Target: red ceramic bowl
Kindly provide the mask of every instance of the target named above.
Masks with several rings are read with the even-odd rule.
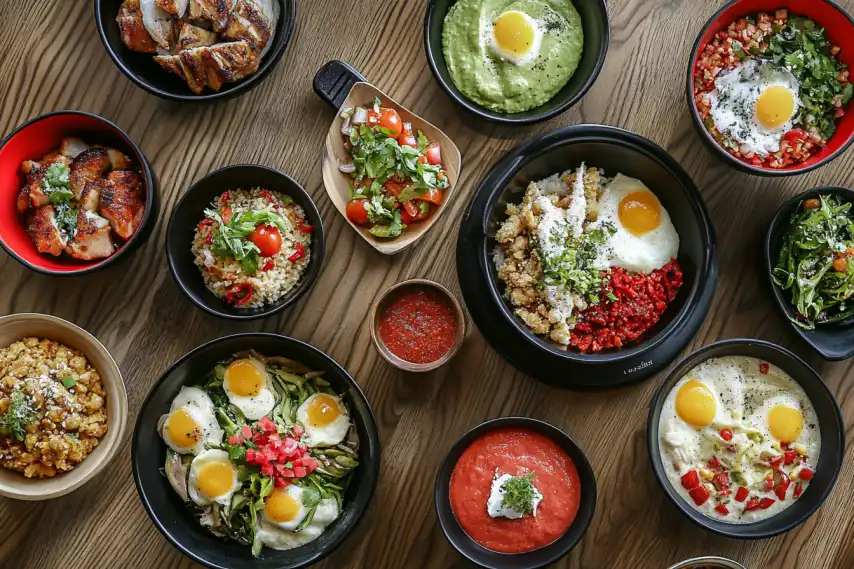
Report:
[[[830,162],[847,149],[854,139],[854,105],[848,103],[848,113],[837,124],[837,130],[825,147],[804,162],[784,168],[771,168],[750,165],[740,160],[722,148],[705,128],[694,103],[693,92],[693,73],[697,58],[706,44],[710,42],[715,34],[727,28],[730,23],[742,17],[760,12],[772,13],[776,10],[784,8],[791,14],[805,16],[815,21],[824,28],[829,39],[842,48],[838,58],[854,72],[854,18],[840,6],[831,0],[731,0],[715,13],[704,26],[692,49],[687,75],[687,96],[689,109],[695,125],[703,138],[720,156],[742,171],[761,176],[785,176],[805,173]]]
[[[0,244],[12,257],[33,270],[49,275],[68,276],[85,274],[112,264],[140,246],[150,234],[156,221],[159,208],[155,177],[146,158],[129,136],[113,123],[96,115],[78,111],[58,111],[37,117],[18,127],[0,143]],[[56,257],[39,253],[25,231],[23,220],[16,208],[16,196],[26,179],[20,167],[21,162],[28,159],[38,160],[44,155],[58,148],[63,136],[78,136],[90,144],[97,143],[115,147],[133,158],[143,180],[146,197],[146,207],[142,222],[137,232],[110,257],[94,261],[80,261],[67,256]]]

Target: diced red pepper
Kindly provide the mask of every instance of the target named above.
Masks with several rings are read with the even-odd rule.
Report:
[[[262,270],[266,272],[267,271],[271,270],[275,267],[275,263],[272,259],[268,259],[262,267]]]
[[[783,464],[784,463],[785,465],[789,465],[793,463],[797,454],[795,451],[788,450],[784,452]]]
[[[696,470],[692,470],[687,473],[681,477],[681,483],[684,489],[689,490],[689,491],[699,486],[699,475]]]
[[[791,483],[788,477],[784,476],[780,482],[775,490],[775,494],[780,501],[784,501],[786,497],[787,491]]]
[[[199,231],[201,231],[203,227],[212,225],[215,221],[211,218],[206,218],[199,222],[198,226],[197,226]]]
[[[793,497],[798,499],[801,495],[803,491],[803,487],[799,482],[798,485],[797,483],[793,492]]]
[[[782,464],[783,458],[782,456],[781,456],[769,461],[769,465],[772,469],[777,470],[779,469],[781,464]]]
[[[718,504],[715,508],[716,511],[722,515],[728,515],[729,511],[727,507],[723,504]]]
[[[246,461],[250,463],[255,462],[255,458],[256,450],[251,448],[246,450]]]
[[[799,472],[799,478],[805,481],[809,481],[813,478],[814,474],[814,470],[807,468],[802,468]]]
[[[298,478],[302,478],[306,476],[307,475],[307,471],[305,467],[301,466],[295,466],[293,469],[294,477]]]
[[[229,304],[235,304],[238,306],[244,306],[251,301],[253,294],[253,288],[251,283],[245,282],[234,285],[227,290],[226,295],[226,302]]]
[[[732,430],[728,429],[722,429],[718,432],[723,440],[728,442],[728,441],[732,440],[733,436],[733,434]]]
[[[295,252],[287,258],[291,262],[295,262],[301,259],[305,256],[305,248],[301,243],[297,242],[294,244]]]
[[[759,365],[759,370],[761,374],[767,374],[769,370],[769,364],[766,362],[761,362]]]
[[[310,473],[314,471],[319,465],[318,461],[314,459],[310,458],[309,458],[307,459],[306,460],[305,466],[306,468],[308,473]]]
[[[728,472],[725,471],[714,474],[713,483],[716,489],[720,491],[726,489],[730,486]]]
[[[781,442],[780,445],[783,450],[787,450],[789,447],[789,443],[787,442]]]
[[[220,197],[220,201],[224,203],[228,203],[229,201],[229,193],[230,192],[226,191],[222,193]]]
[[[247,438],[252,438],[254,434],[250,426],[246,425],[247,426],[242,427],[241,431],[244,437]]]
[[[707,489],[703,486],[698,486],[689,491],[689,494],[697,506],[701,505],[707,501],[709,497],[709,493]]]
[[[277,428],[275,423],[268,417],[264,415],[258,422],[258,427],[264,431],[268,433],[277,433]]]
[[[760,505],[760,502],[758,498],[755,497],[748,500],[745,505],[744,511],[750,511],[758,509]]]
[[[265,189],[264,189],[258,194],[269,203],[274,203],[274,199],[272,194],[269,190]]]
[[[291,432],[295,438],[299,439],[304,433],[304,429],[298,424],[294,424],[291,428]]]
[[[717,457],[713,456],[711,460],[709,460],[708,464],[708,468],[713,469],[720,467],[720,463]]]
[[[741,486],[737,491],[734,499],[738,502],[744,502],[746,498],[747,498],[749,494],[749,490],[745,487]]]
[[[774,499],[769,498],[765,497],[767,498],[762,498],[759,503],[759,508],[762,509],[767,509],[776,502],[775,501]]]
[[[313,226],[307,223],[303,222],[300,223],[296,225],[296,229],[304,233],[311,233],[313,230]]]
[[[766,491],[771,491],[773,488],[773,478],[769,476],[764,479],[764,487]]]

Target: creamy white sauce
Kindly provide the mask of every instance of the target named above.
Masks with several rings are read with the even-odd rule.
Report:
[[[503,486],[506,482],[514,477],[508,474],[499,475],[497,468],[492,482],[490,495],[487,502],[487,509],[490,517],[505,517],[511,519],[521,519],[525,514],[512,508],[506,507],[503,504],[505,493]],[[534,497],[532,501],[532,515],[536,518],[536,510],[544,497],[534,485]]]

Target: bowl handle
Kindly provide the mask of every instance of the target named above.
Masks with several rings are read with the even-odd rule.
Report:
[[[331,60],[321,67],[316,74],[313,81],[313,87],[316,94],[336,110],[342,106],[354,84],[360,82],[368,82],[366,78],[354,68],[345,62],[337,60]]]

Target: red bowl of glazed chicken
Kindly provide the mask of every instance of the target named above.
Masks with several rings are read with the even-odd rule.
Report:
[[[715,13],[703,28],[692,49],[687,76],[687,98],[692,117],[704,140],[724,159],[742,171],[760,176],[784,176],[808,172],[833,160],[854,141],[854,87],[850,81],[849,70],[854,63],[854,18],[832,0],[731,0]]]
[[[145,156],[129,136],[113,123],[96,115],[78,111],[58,111],[37,117],[18,127],[0,143],[0,245],[15,259],[36,272],[58,276],[82,275],[107,266],[136,249],[147,239],[156,221],[158,206],[155,177]]]

